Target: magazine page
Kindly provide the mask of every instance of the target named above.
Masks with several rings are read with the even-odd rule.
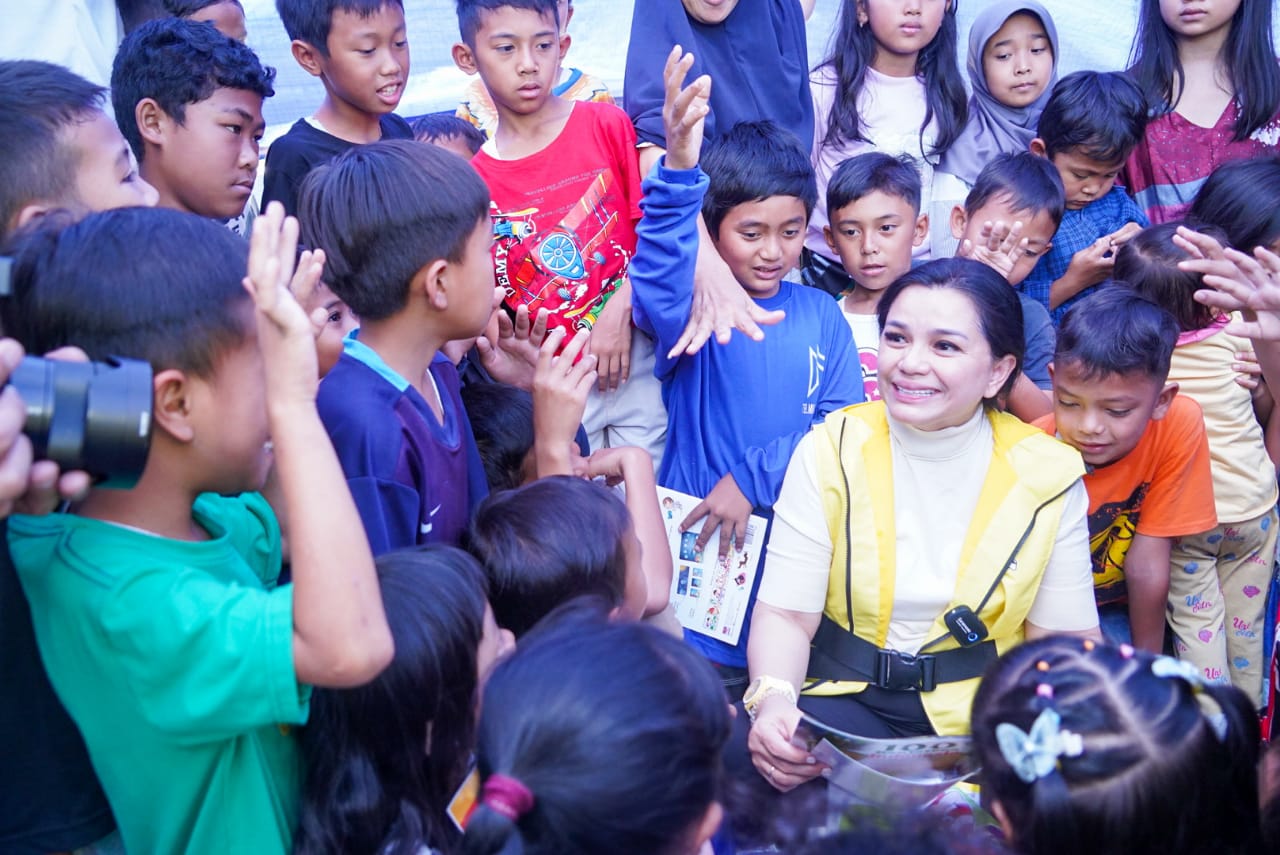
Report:
[[[926,736],[892,739],[873,739],[850,734],[830,727],[803,712],[794,739],[832,770],[827,777],[830,783],[864,801],[879,803],[891,801],[922,804],[951,786],[973,776],[979,770],[971,757],[972,739],[968,736]]]
[[[722,562],[719,558],[717,547],[719,534],[714,534],[702,552],[696,549],[695,543],[702,528],[702,520],[685,532],[680,532],[680,523],[701,502],[699,498],[658,486],[657,490],[673,560],[673,573],[670,601],[678,621],[687,629],[732,645],[739,639],[759,564],[759,548],[767,526],[766,519],[751,515],[742,547],[731,552]]]

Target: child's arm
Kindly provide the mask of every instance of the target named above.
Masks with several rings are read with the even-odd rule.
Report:
[[[1025,373],[1020,372],[1008,397],[1007,404],[1008,411],[1023,421],[1029,423],[1048,414],[1053,411],[1051,393],[1038,387]]]
[[[629,278],[624,278],[605,304],[591,330],[592,334],[587,351],[598,359],[598,389],[602,392],[615,390],[629,379],[630,362],[632,306],[632,290]]]
[[[1050,291],[1050,310],[1055,309],[1081,292],[1110,278],[1114,267],[1116,252],[1135,235],[1142,230],[1143,225],[1137,222],[1128,222],[1119,229],[1102,237],[1073,255],[1072,260],[1061,278],[1052,283]],[[1135,211],[1138,217],[1143,215]]]
[[[643,569],[648,588],[648,595],[644,614],[645,618],[662,612],[668,606],[673,569],[670,548],[656,491],[656,482],[652,459],[645,450],[637,447],[605,448],[592,454],[588,460],[587,478],[604,477],[609,487],[621,483],[625,485],[625,502],[630,513],[635,534],[641,545]]]
[[[1165,614],[1168,599],[1172,538],[1135,534],[1124,561],[1124,572],[1129,603],[1130,628],[1134,646],[1158,654],[1162,652],[1164,644]]]
[[[254,225],[246,286],[255,301],[258,338],[262,353],[276,472],[282,492],[287,496],[293,579],[293,660],[297,680],[304,684],[341,687],[360,685],[376,676],[393,656],[393,642],[385,618],[373,562],[361,522],[333,448],[316,410],[317,368],[312,324],[289,292],[298,235],[297,221],[285,217],[281,206],[273,203]],[[322,252],[311,258],[304,254],[295,283],[318,280],[323,264]]]
[[[546,338],[541,347],[533,383],[534,457],[537,477],[574,474],[572,446],[582,421],[590,388],[597,382],[596,357],[588,354],[578,358],[592,334],[580,330],[557,357],[556,353],[567,334],[563,328],[555,328]]]

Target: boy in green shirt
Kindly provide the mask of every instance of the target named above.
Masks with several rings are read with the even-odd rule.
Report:
[[[306,720],[310,685],[349,686],[368,681],[390,661],[392,648],[369,551],[355,507],[315,409],[317,371],[312,326],[289,292],[306,293],[318,281],[323,258],[304,254],[293,277],[297,227],[276,205],[258,220],[249,252],[243,241],[210,220],[163,209],[126,209],[93,215],[51,237],[40,233],[19,247],[14,267],[14,295],[5,322],[25,346],[43,352],[48,342],[79,345],[94,359],[117,355],[149,360],[154,371],[153,437],[146,468],[133,489],[96,489],[69,514],[11,518],[8,538],[51,684],[80,728],[129,852],[285,853],[291,848],[299,788],[299,758],[290,727]],[[280,526],[260,490],[273,463],[291,537],[293,585],[276,585],[281,563]]]

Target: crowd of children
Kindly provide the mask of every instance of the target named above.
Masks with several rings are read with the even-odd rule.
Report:
[[[149,457],[132,486],[38,461],[15,388],[0,394],[0,756],[0,849],[7,852],[602,853],[852,852],[1243,853],[1280,842],[1280,772],[1259,759],[1274,708],[1280,349],[1280,74],[1271,39],[1272,4],[1250,0],[1141,0],[1130,69],[1058,75],[1059,32],[1036,0],[990,0],[960,45],[954,0],[844,0],[825,58],[808,70],[805,25],[814,0],[651,0],[635,13],[623,92],[568,64],[573,0],[457,0],[456,66],[473,76],[454,115],[398,116],[412,55],[401,0],[275,0],[294,60],[323,85],[322,100],[262,154],[263,108],[276,78],[247,45],[240,0],[163,0],[118,46],[109,92],[50,62],[0,59],[0,236],[5,246],[0,381],[29,353],[73,361],[138,359],[152,368]],[[869,814],[832,836],[808,800],[829,770],[796,735],[802,715],[872,738],[972,735],[983,819],[939,833],[938,816]],[[720,604],[726,580],[688,583],[686,566],[706,550],[724,565],[755,552],[760,571],[742,575],[741,633],[720,637],[671,608],[675,589]],[[658,501],[662,488],[694,497],[677,515]]]

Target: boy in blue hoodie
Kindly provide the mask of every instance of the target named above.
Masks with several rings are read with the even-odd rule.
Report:
[[[816,199],[816,185],[808,155],[792,135],[770,122],[740,123],[711,144],[699,168],[702,130],[711,83],[705,76],[680,89],[693,58],[675,49],[665,68],[668,151],[644,182],[643,217],[637,227],[638,245],[631,267],[635,323],[658,340],[656,371],[668,411],[668,441],[658,480],[662,486],[705,498],[681,523],[682,530],[706,518],[695,547],[700,551],[718,528],[721,556],[736,542],[741,548],[751,513],[770,518],[793,449],[804,434],[831,411],[864,399],[856,354],[838,304],[825,294],[783,279],[798,263],[808,219]],[[692,308],[699,212],[703,215],[717,250],[744,289],[765,310],[784,310],[785,316],[760,342],[736,336],[726,344],[710,343],[696,353],[669,353],[685,328]],[[732,646],[700,635],[687,634],[689,641],[717,665],[733,700],[745,691],[748,612],[738,644]]]

